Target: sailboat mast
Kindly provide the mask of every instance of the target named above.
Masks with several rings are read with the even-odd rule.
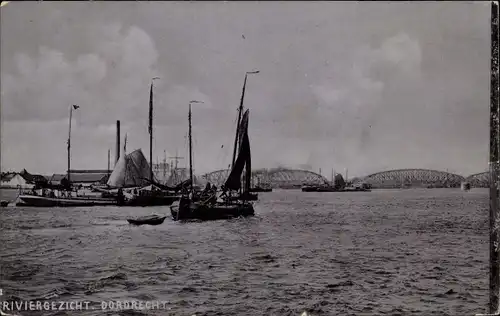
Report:
[[[107,173],[109,179],[110,171],[110,149],[108,149],[108,158]]]
[[[193,167],[192,143],[192,117],[191,104],[194,103],[204,103],[203,101],[199,101],[193,100],[189,102],[189,116],[188,114],[189,130],[188,136],[189,142],[189,166],[190,172],[191,192],[195,191],[194,190]],[[177,160],[176,162],[176,167],[177,165]]]
[[[243,104],[246,87],[247,77],[248,77],[248,73],[245,74],[244,82],[242,90],[242,92],[240,100],[240,104],[238,108],[238,116],[236,132],[235,137],[233,154],[231,167],[231,169],[235,162],[238,143],[239,126],[241,121],[242,112],[243,108]]]
[[[69,131],[67,145],[67,170],[67,175],[68,183],[70,183],[70,170],[71,158],[70,160],[71,155],[70,150],[71,152],[71,130],[72,114],[73,106],[70,106],[69,125]]]
[[[67,175],[68,183],[71,184],[70,174],[71,156],[71,131],[72,115],[72,111],[77,109],[80,107],[77,105],[74,105],[70,106],[69,125],[69,129],[67,145],[67,155],[68,153],[67,162],[68,166]]]
[[[150,180],[152,184],[153,178],[153,162],[152,158],[153,144],[153,84],[154,80],[159,79],[159,77],[153,77],[151,83],[150,90],[149,111],[149,124],[150,146],[150,162],[149,160],[150,168]]]
[[[153,179],[153,170],[152,163],[153,165],[152,156],[153,136],[153,83],[151,83],[150,90],[149,119],[149,126],[150,154],[150,181],[154,180]]]
[[[189,142],[189,165],[190,175],[191,189],[191,193],[193,190],[193,176],[192,157],[192,121],[191,107],[191,103],[189,103],[189,112],[188,116],[189,126],[189,132],[188,136]]]
[[[244,82],[242,90],[242,92],[240,100],[240,105],[238,109],[238,116],[236,132],[234,144],[234,148],[233,153],[231,168],[231,170],[235,162],[237,149],[238,145],[239,127],[240,125],[243,108],[244,98],[246,89],[246,85],[248,76],[248,74],[257,74],[261,71],[256,70],[258,71],[246,72],[245,75]]]

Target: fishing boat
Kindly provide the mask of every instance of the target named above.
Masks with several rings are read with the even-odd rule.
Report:
[[[145,216],[133,219],[127,219],[127,221],[131,224],[139,226],[140,225],[159,225],[163,223],[167,216],[149,215],[149,216]]]
[[[116,199],[89,197],[80,196],[70,197],[52,197],[32,195],[25,194],[25,195],[19,195],[20,203],[16,204],[20,206],[43,207],[72,207],[95,206],[99,206],[116,205],[119,203]]]
[[[34,187],[31,191],[21,191],[17,199],[16,206],[41,207],[66,207],[89,206],[93,206],[97,205],[101,206],[110,205],[116,205],[118,202],[116,198],[112,197],[106,197],[101,194],[96,196],[88,195],[79,195],[77,191],[72,187],[70,167],[71,165],[71,131],[72,115],[73,111],[78,109],[78,105],[70,105],[69,122],[69,133],[67,143],[67,161],[68,163],[67,178],[63,185],[59,185],[55,186],[48,184],[38,188],[42,194],[38,194]],[[48,190],[46,195],[46,190]]]
[[[148,130],[150,143],[149,160],[149,164],[141,150],[136,148],[131,154],[126,154],[126,139],[125,137],[124,153],[118,160],[112,173],[107,183],[108,189],[99,188],[100,191],[104,191],[113,196],[117,196],[120,188],[119,206],[168,206],[180,198],[179,192],[180,188],[172,187],[158,183],[155,178],[153,172],[153,162],[152,158],[153,146],[153,83],[151,83],[150,89]]]
[[[237,129],[237,138],[240,144],[238,156],[232,167],[229,175],[223,186],[223,192],[219,197],[213,196],[207,199],[203,199],[194,191],[192,185],[189,196],[182,196],[180,201],[176,202],[170,207],[173,220],[210,220],[227,219],[242,216],[254,216],[254,208],[252,203],[246,200],[232,197],[232,192],[241,191],[237,196],[248,194],[250,188],[251,170],[251,159],[250,144],[248,134],[248,124],[249,112],[247,109]],[[189,105],[189,136],[190,174],[191,184],[193,177],[192,158],[191,103]],[[245,168],[245,173],[243,189],[241,192],[242,188],[241,177]],[[214,192],[214,195],[218,193]]]

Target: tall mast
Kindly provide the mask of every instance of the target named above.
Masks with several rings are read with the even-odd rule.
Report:
[[[154,77],[152,80],[150,88],[150,92],[149,113],[149,124],[150,144],[150,180],[152,183],[153,179],[153,163],[152,159],[153,143],[153,83],[155,79],[159,79],[159,77]]]
[[[107,172],[108,177],[109,179],[110,169],[110,149],[108,149],[108,157]]]
[[[152,182],[153,178],[153,173],[152,166],[153,162],[152,161],[152,151],[153,141],[152,143],[153,137],[153,126],[152,128],[153,122],[153,83],[151,83],[150,91],[150,95],[149,114],[149,127],[150,153],[149,157],[150,167],[150,179]]]
[[[189,113],[188,117],[189,125],[189,132],[188,136],[189,140],[189,161],[190,177],[191,187],[191,191],[192,193],[194,188],[193,171],[193,165],[192,144],[192,123],[191,104],[194,103],[204,103],[203,101],[199,101],[193,100],[189,102]],[[176,160],[176,164],[177,166],[177,162]]]
[[[234,146],[232,159],[231,168],[232,168],[235,162],[238,143],[239,126],[240,124],[243,107],[244,96],[246,87],[247,78],[247,74],[245,74],[244,82],[242,90],[242,94],[240,100],[240,104],[238,108],[238,115],[236,131],[235,136]]]
[[[189,112],[188,116],[189,126],[189,132],[188,136],[189,142],[189,162],[190,176],[191,188],[191,192],[193,192],[193,177],[192,158],[192,122],[191,105],[191,101],[189,104]]]
[[[68,153],[67,159],[67,163],[68,167],[67,174],[68,183],[70,184],[71,182],[70,175],[71,155],[71,131],[72,115],[72,111],[77,109],[80,107],[77,105],[74,105],[70,106],[69,125],[69,129],[67,145],[67,155]]]
[[[233,156],[232,159],[231,168],[232,168],[235,162],[238,143],[239,125],[240,125],[243,108],[243,105],[245,93],[248,74],[257,74],[260,72],[258,71],[253,71],[251,72],[246,72],[245,75],[244,82],[242,90],[242,94],[240,100],[240,105],[238,108],[238,116],[236,132],[234,144]]]

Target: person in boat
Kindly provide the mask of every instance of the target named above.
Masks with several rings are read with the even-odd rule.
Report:
[[[121,204],[124,202],[124,196],[122,188],[119,188],[118,190],[117,197],[118,203]]]
[[[203,192],[206,193],[210,192],[211,190],[211,186],[210,182],[208,182]]]
[[[231,201],[230,200],[230,193],[224,185],[222,185],[221,188],[221,193],[219,197],[224,201],[227,202]]]

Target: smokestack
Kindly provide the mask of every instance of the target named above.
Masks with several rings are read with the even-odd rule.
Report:
[[[120,157],[120,120],[117,120],[116,125],[117,130],[116,141],[116,149],[115,162],[115,166],[118,161]]]

